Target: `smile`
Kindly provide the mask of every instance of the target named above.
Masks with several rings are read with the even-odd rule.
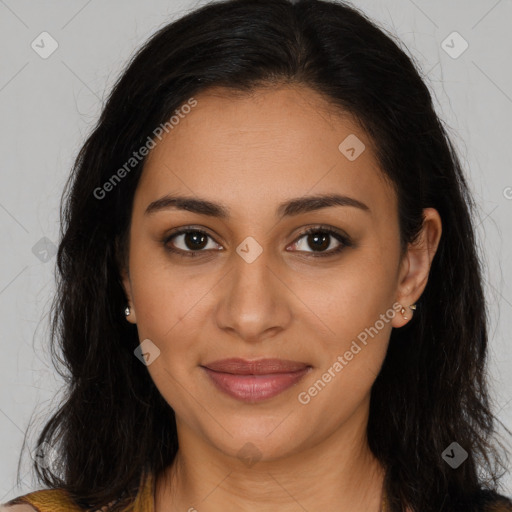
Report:
[[[266,400],[278,395],[303,379],[312,367],[303,363],[274,359],[267,359],[255,361],[247,361],[240,359],[228,359],[208,364],[202,367],[217,388],[233,398],[250,403]]]

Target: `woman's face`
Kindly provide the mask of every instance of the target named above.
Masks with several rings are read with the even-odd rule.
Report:
[[[401,261],[395,192],[382,178],[369,138],[349,117],[341,118],[313,90],[297,87],[262,90],[241,98],[219,89],[196,96],[197,104],[150,152],[135,195],[130,231],[129,266],[123,280],[132,311],[128,319],[137,325],[144,352],[148,352],[148,371],[165,400],[175,411],[181,444],[187,439],[205,447],[216,448],[226,455],[266,460],[294,454],[335,438],[337,434],[360,437],[368,414],[369,392],[384,359],[391,330],[407,322],[396,309],[396,301],[408,306],[422,294],[431,257],[422,252]],[[229,364],[215,369],[211,362],[234,358],[246,360],[279,359],[298,363],[292,367]],[[328,204],[309,198],[334,195],[350,198]],[[195,203],[161,201],[165,198],[185,197]],[[341,235],[340,239],[324,231],[328,228]],[[264,375],[240,375],[254,371]],[[175,234],[185,228],[192,233]]]

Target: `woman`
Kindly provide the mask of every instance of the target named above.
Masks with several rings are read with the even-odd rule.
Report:
[[[63,213],[63,235],[58,254],[59,286],[54,311],[53,336],[61,345],[69,377],[68,398],[39,435],[37,474],[48,488],[10,501],[6,510],[220,511],[319,510],[422,512],[512,510],[512,503],[497,492],[501,461],[492,439],[495,421],[489,408],[485,374],[487,324],[481,272],[471,215],[473,204],[456,154],[434,110],[428,90],[411,61],[388,36],[351,7],[319,0],[234,0],[209,4],[158,31],[138,53],[114,88],[97,126],[78,155]]]

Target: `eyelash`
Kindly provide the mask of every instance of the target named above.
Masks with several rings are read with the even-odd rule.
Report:
[[[305,236],[315,233],[327,234],[333,237],[342,244],[336,248],[326,252],[306,252],[314,258],[333,256],[339,254],[347,247],[352,247],[353,245],[352,241],[345,235],[332,228],[325,226],[314,226],[306,230],[297,237],[294,244]],[[162,243],[167,251],[173,253],[186,257],[198,257],[204,250],[195,250],[184,251],[180,249],[176,249],[169,246],[168,243],[174,238],[182,234],[199,233],[208,237],[212,238],[209,234],[202,230],[191,227],[185,227],[162,239]],[[302,253],[307,251],[298,251]]]

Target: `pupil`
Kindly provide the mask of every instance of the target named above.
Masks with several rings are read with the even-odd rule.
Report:
[[[185,234],[185,242],[186,246],[190,249],[195,250],[203,248],[206,244],[204,243],[206,240],[206,235],[196,232],[189,232]],[[191,244],[188,243],[192,240]],[[201,244],[201,238],[203,243]]]
[[[324,249],[328,248],[329,244],[330,243],[325,243],[327,239],[328,239],[330,235],[326,234],[321,235],[317,234],[311,234],[313,235],[309,235],[308,242],[315,250],[320,249]],[[319,240],[322,240],[322,242],[318,243]]]

